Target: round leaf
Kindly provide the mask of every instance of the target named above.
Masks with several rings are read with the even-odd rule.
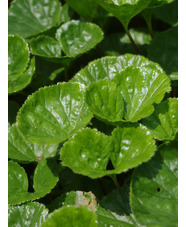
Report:
[[[28,97],[25,103],[20,110],[17,117],[17,126],[23,137],[27,140],[35,143],[46,144],[59,143],[65,140],[79,129],[85,127],[92,117],[92,114],[89,110],[87,105],[84,100],[84,87],[77,83],[58,83],[60,84],[38,89],[40,90]]]
[[[43,222],[45,221],[48,214],[48,210],[46,209],[44,205],[36,202],[31,202],[17,206],[10,206],[8,210],[8,225],[13,227],[16,226],[22,226],[37,227],[35,226],[40,227]]]
[[[55,160],[49,159],[44,159],[40,161],[35,170],[33,180],[33,186],[34,192],[28,192],[28,179],[25,170],[20,165],[15,162],[11,161],[10,160],[8,168],[9,170],[8,179],[9,183],[8,200],[9,204],[13,205],[32,200],[35,200],[44,196],[50,192],[55,186],[58,180],[58,174],[59,168]]]
[[[115,169],[115,173],[120,173],[137,166],[143,162],[147,161],[154,155],[154,151],[156,150],[155,142],[150,133],[144,126],[137,124],[124,124],[123,127],[117,127],[117,128],[113,130],[112,136],[114,145],[114,152],[111,153],[111,160],[113,165]]]
[[[39,160],[44,158],[53,157],[57,154],[58,150],[57,151],[58,145],[58,144],[47,145],[43,145],[31,143],[24,140],[17,130],[17,128],[15,124],[11,125],[13,126],[9,126],[8,139],[8,157],[21,163],[27,163],[35,161],[39,161]]]
[[[75,227],[79,226],[84,227],[96,227],[97,225],[97,218],[94,212],[93,212],[89,210],[85,207],[78,207],[71,206],[67,207],[63,207],[53,212],[49,218],[43,223],[42,227],[56,227],[60,226],[71,227]]]
[[[38,1],[28,0],[14,0],[13,2],[12,0],[8,13],[8,26],[9,34],[18,34],[23,37],[27,37],[35,35],[53,27],[59,25],[62,20],[61,11],[62,8],[60,2],[57,0],[48,0],[50,1],[42,0]]]
[[[114,16],[120,20],[125,28],[129,26],[128,25],[130,21],[133,17],[139,13],[149,5],[150,0],[135,0],[131,1],[127,0],[99,0],[98,3],[109,12],[113,14]]]
[[[8,38],[8,78],[12,80],[15,80],[21,74],[24,72],[28,64],[29,60],[29,48],[27,43],[24,39],[17,35],[9,35]]]
[[[64,24],[57,30],[56,35],[57,40],[59,40],[61,47],[65,54],[69,57],[74,57],[88,51],[97,45],[103,38],[103,33],[101,29],[95,24],[86,22],[72,20]]]
[[[178,157],[177,144],[173,143],[167,145],[162,145],[156,154],[149,162],[145,163],[134,170],[131,184],[130,201],[132,211],[134,215],[141,224],[147,226],[160,226],[164,227],[177,226],[178,198],[178,191],[177,193],[178,181],[177,173],[178,169]]]
[[[124,115],[124,104],[122,95],[120,89],[117,88],[116,84],[110,81],[102,80],[101,80],[91,84],[86,90],[85,100],[93,114],[99,118],[103,119],[107,121],[112,122],[122,121],[122,119]]]
[[[157,103],[161,102],[164,96],[165,92],[171,91],[170,82],[169,78],[164,74],[154,70],[150,68],[143,67],[139,68],[133,67],[128,67],[123,71],[116,76],[113,80],[121,90],[124,99],[125,105],[125,116],[124,116],[127,121],[135,122],[151,114],[154,110],[153,103]]]
[[[35,55],[46,57],[52,58],[53,57],[57,57],[55,58],[61,57],[61,50],[60,45],[58,41],[51,37],[42,35],[32,39],[29,41],[31,49],[31,53]]]
[[[154,39],[152,41],[149,47],[148,57],[152,60],[159,63],[162,67],[166,73],[168,75],[169,75],[171,80],[177,80],[178,78],[178,27],[174,27],[166,31],[160,33],[156,35]]]
[[[106,168],[109,161],[110,154],[113,148],[110,137],[93,129],[86,128],[79,131],[71,138],[65,143],[60,152],[60,157],[62,161],[62,165],[70,167],[75,173],[78,173],[92,178],[96,178],[101,177],[107,174]]]
[[[160,72],[163,72],[162,68],[156,63],[153,62],[142,56],[129,54],[124,54],[126,55],[115,57],[104,57],[97,60],[95,60],[89,63],[86,67],[79,71],[71,81],[75,82],[79,82],[85,85],[86,86],[92,83],[93,82],[103,79],[112,80],[115,76],[117,74],[125,69],[125,68],[129,66],[140,67],[144,66],[150,68],[151,68]]]
[[[19,91],[23,89],[29,84],[30,84],[31,80],[35,70],[35,58],[32,58],[28,66],[28,67],[25,72],[22,73],[24,74],[19,75],[19,77],[17,79],[13,80],[10,79],[8,82],[8,93],[11,94]]]
[[[156,105],[155,104],[155,109],[152,115],[144,119],[143,118],[142,124],[146,126],[149,130],[152,136],[157,139],[160,140],[174,140],[177,134],[178,130],[178,100],[175,98],[170,98]]]

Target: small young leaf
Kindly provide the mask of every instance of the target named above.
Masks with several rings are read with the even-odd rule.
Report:
[[[170,98],[160,103],[155,105],[155,109],[152,115],[142,120],[142,124],[146,126],[149,130],[152,136],[157,139],[160,140],[174,140],[177,134],[178,130],[178,99],[176,98]]]
[[[31,53],[35,55],[46,57],[52,58],[53,57],[57,57],[55,58],[61,57],[61,50],[60,45],[58,41],[51,37],[42,35],[43,36],[37,36],[37,37],[32,39],[29,41],[31,50]]]
[[[8,225],[12,227],[17,226],[41,227],[41,225],[46,219],[48,214],[48,210],[46,209],[44,205],[36,202],[30,202],[28,203],[16,206],[9,206],[8,213]]]
[[[8,38],[8,76],[9,80],[14,80],[18,78],[20,74],[22,74],[25,70],[29,62],[29,48],[27,43],[24,39],[17,35],[9,35]]]
[[[59,170],[56,161],[51,159],[44,159],[39,162],[39,163],[36,168],[34,173],[33,184],[34,192],[28,192],[28,179],[25,170],[20,165],[15,162],[11,161],[9,161],[8,172],[9,170],[8,177],[9,187],[8,196],[8,200],[9,204],[13,205],[32,200],[35,200],[44,196],[49,193],[56,184],[58,180],[58,172]]]
[[[57,147],[58,149],[58,144],[47,145],[43,145],[31,143],[24,140],[17,130],[17,128],[15,124],[11,125],[13,126],[9,126],[8,137],[8,157],[21,163],[27,163],[35,161],[35,162],[39,160],[40,159],[51,157],[54,157],[57,153],[58,152]]]
[[[159,103],[163,99],[165,92],[171,91],[170,82],[169,78],[164,74],[146,67],[137,68],[135,67],[129,67],[115,76],[113,80],[121,90],[124,99],[125,105],[125,119],[128,121],[135,122],[151,114],[154,110],[153,103]]]
[[[37,1],[27,0],[21,1],[23,0],[14,0],[13,2],[12,0],[8,13],[8,30],[9,34],[18,34],[23,37],[27,37],[35,35],[53,27],[59,25],[62,20],[61,12],[62,8],[60,3],[59,0],[55,0],[49,1],[43,0]]]
[[[115,76],[117,74],[122,71],[127,67],[129,66],[140,67],[144,66],[145,67],[151,68],[159,72],[163,73],[163,70],[158,64],[148,60],[148,59],[142,56],[130,54],[124,54],[126,55],[115,57],[117,56],[109,57],[109,56],[98,59],[91,62],[84,68],[77,73],[71,81],[74,82],[79,82],[87,86],[93,82],[98,81],[102,79],[112,80]]]
[[[64,141],[76,131],[81,128],[85,127],[92,117],[92,114],[84,100],[84,86],[77,83],[58,83],[60,84],[38,89],[40,90],[28,97],[25,103],[20,110],[17,117],[17,127],[20,132],[24,138],[28,141],[36,143],[45,144],[59,143]]]
[[[101,29],[95,24],[86,22],[72,20],[64,24],[57,30],[56,35],[57,40],[59,40],[62,49],[68,57],[74,57],[78,55],[82,54],[88,51],[97,45],[103,38],[103,33]]]
[[[169,75],[171,80],[177,80],[178,78],[178,28],[177,26],[169,29],[156,35],[154,39],[152,41],[149,47],[148,57],[152,60],[159,63],[162,67],[166,73],[168,75]]]
[[[63,207],[53,212],[50,216],[42,225],[42,227],[52,227],[56,226],[75,227],[81,226],[82,227],[96,227],[97,225],[97,218],[94,212],[89,210],[85,207],[78,207],[71,206],[67,207]]]
[[[35,70],[35,58],[32,58],[29,63],[28,67],[25,72],[22,73],[24,74],[19,75],[19,77],[17,79],[13,80],[10,79],[8,82],[8,93],[11,94],[19,91],[26,87],[29,83],[30,85],[31,80]]]
[[[120,89],[117,88],[116,84],[110,81],[105,80],[101,80],[91,84],[86,90],[85,98],[86,102],[88,105],[93,114],[99,118],[100,118],[107,121],[112,122],[122,121],[122,119],[124,115],[124,103],[122,95]]]
[[[67,166],[77,173],[94,178],[98,178],[107,175],[120,173],[129,169],[137,166],[143,162],[149,160],[154,153],[156,147],[154,144],[155,142],[147,129],[143,126],[136,124],[126,125],[122,128],[118,127],[113,132],[112,137],[106,136],[105,134],[101,133],[94,129],[90,129],[86,128],[79,131],[71,138],[67,141],[61,149],[60,153],[62,162],[62,165]],[[107,166],[109,162],[110,158],[115,169],[111,170],[107,170]]]
[[[99,0],[98,3],[109,12],[113,14],[114,16],[120,20],[125,28],[129,26],[128,25],[130,21],[133,17],[139,13],[149,5],[150,0],[132,0],[134,1],[126,0]]]
[[[143,225],[148,226],[160,226],[164,227],[177,226],[178,199],[177,184],[178,179],[177,175],[178,167],[178,157],[177,144],[173,142],[168,145],[163,144],[159,149],[155,156],[148,162],[143,164],[134,170],[131,184],[130,201],[132,211],[137,220]]]

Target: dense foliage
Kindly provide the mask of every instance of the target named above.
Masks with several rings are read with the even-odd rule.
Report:
[[[177,0],[90,0],[13,0],[10,4],[8,14],[8,46],[8,91],[9,95],[8,108],[8,178],[9,226],[78,227],[98,226],[111,227],[141,226],[174,227],[178,226],[178,181],[177,177],[178,165],[178,101],[177,97],[178,73],[178,37]]]

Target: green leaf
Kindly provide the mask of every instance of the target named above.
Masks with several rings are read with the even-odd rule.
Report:
[[[124,185],[120,188],[114,190],[109,194],[106,196],[102,198],[96,212],[98,219],[98,226],[102,226],[109,227],[111,226],[116,227],[123,227],[140,226],[135,219],[133,213],[132,215],[129,203],[129,195],[130,181],[130,177],[127,177],[124,182]]]
[[[167,4],[161,7],[156,9],[153,11],[153,15],[157,18],[171,25],[174,25],[178,24],[178,0],[175,0],[169,4]]]
[[[9,161],[8,164],[8,191],[9,197],[14,194],[17,193],[26,193],[28,189],[28,181],[26,173],[23,167],[21,167],[18,163],[11,161]]]
[[[29,41],[31,50],[31,53],[35,55],[47,57],[51,58],[53,57],[57,57],[55,58],[61,57],[61,50],[59,42],[53,38],[48,36],[40,35],[42,36],[37,36],[37,37],[32,39]]]
[[[160,103],[164,96],[165,92],[171,91],[170,82],[169,78],[164,74],[150,68],[143,67],[139,68],[133,67],[132,66],[127,68],[123,71],[116,75],[113,80],[121,90],[122,92],[125,104],[125,114],[124,116],[127,121],[135,122],[151,114],[154,110],[153,103]]]
[[[23,137],[28,141],[36,143],[45,144],[59,143],[66,140],[72,135],[79,129],[85,127],[92,117],[92,114],[89,110],[87,105],[84,100],[84,88],[81,84],[75,83],[59,83],[59,84],[43,88],[41,88],[27,99],[25,103],[20,110],[17,116],[17,126]]]
[[[86,20],[91,21],[93,18],[98,5],[96,1],[88,0],[80,0],[76,1],[72,0],[65,0],[68,4],[71,7],[81,16]]]
[[[178,132],[178,99],[176,98],[170,98],[156,105],[155,104],[155,109],[152,115],[142,120],[142,124],[146,126],[149,130],[152,136],[157,139],[161,141],[164,140],[174,140]]]
[[[93,212],[89,210],[85,207],[77,207],[71,206],[69,207],[63,207],[53,212],[49,218],[43,223],[42,227],[55,227],[59,226],[72,227],[82,226],[83,227],[96,227],[97,225],[97,218],[94,212]]]
[[[139,13],[149,5],[150,0],[135,0],[131,1],[127,0],[99,0],[98,3],[109,12],[113,14],[115,17],[119,19],[125,28],[127,28],[130,21],[133,17]]]
[[[19,77],[17,79],[13,80],[10,79],[8,82],[8,94],[10,94],[20,91],[26,87],[28,85],[29,85],[32,79],[33,73],[34,75],[35,67],[35,58],[32,58],[29,63],[28,67],[25,72],[22,73],[24,74],[19,75]]]
[[[16,119],[16,116],[18,111],[20,107],[18,103],[16,101],[12,100],[8,100],[8,122],[11,124],[15,123]]]
[[[128,170],[137,166],[143,162],[147,161],[154,155],[154,151],[156,150],[155,142],[150,133],[145,127],[136,123],[137,124],[125,124],[121,127],[117,127],[117,128],[113,130],[112,136],[114,145],[114,152],[111,153],[111,159],[113,166],[115,169],[114,173],[120,173]]]
[[[122,95],[120,89],[117,88],[116,84],[110,81],[105,80],[101,80],[96,82],[95,82],[88,86],[87,90],[86,88],[85,100],[93,114],[99,118],[100,118],[107,121],[112,122],[122,121],[122,119],[124,115],[124,104]]]
[[[177,143],[170,143],[169,145],[165,145],[160,146],[158,151],[156,154],[149,162],[145,163],[134,170],[131,184],[130,201],[132,211],[137,220],[143,225],[148,226],[155,226],[170,227],[177,226],[178,198],[178,194],[177,189],[178,185],[178,179],[177,175],[178,167],[178,158]]]
[[[12,0],[8,13],[8,30],[9,34],[17,34],[23,37],[27,37],[35,35],[44,31],[60,24],[62,20],[61,12],[62,8],[60,2],[57,0],[47,1],[43,0],[37,1],[27,0],[21,1],[23,0],[14,0],[13,2]]]
[[[31,202],[17,206],[9,206],[8,213],[8,225],[12,227],[17,226],[19,226],[40,227],[42,223],[46,220],[48,214],[48,210],[46,209],[44,205],[36,202]]]
[[[31,143],[24,140],[23,138],[19,133],[15,124],[11,125],[13,126],[9,126],[8,137],[8,157],[21,163],[27,163],[37,161],[39,161],[44,158],[47,158],[56,156],[58,152],[58,144],[47,145],[43,145]]]
[[[171,80],[177,80],[178,78],[178,27],[172,27],[172,28],[160,33],[158,33],[152,41],[149,47],[148,55],[149,59],[159,63],[162,67],[166,73],[168,75],[169,75]]]
[[[92,83],[93,82],[98,81],[102,79],[112,80],[115,76],[117,74],[122,71],[127,67],[129,66],[140,67],[142,66],[151,68],[158,71],[162,73],[163,71],[161,67],[158,64],[148,60],[148,59],[142,56],[129,54],[124,54],[126,55],[115,57],[111,57],[109,56],[101,58],[97,60],[95,60],[89,63],[86,67],[79,71],[71,81],[75,82],[79,82],[85,85],[86,86]]]
[[[9,35],[8,38],[8,78],[12,80],[15,80],[21,74],[24,72],[29,62],[29,48],[27,43],[24,39],[17,35]]]
[[[110,154],[113,148],[112,143],[110,137],[93,129],[86,128],[86,129],[79,130],[76,134],[65,143],[60,152],[60,158],[62,161],[62,165],[70,167],[75,173],[77,173],[94,178],[103,177],[101,176],[107,175],[108,170],[107,172],[106,168],[109,161]]]
[[[62,165],[67,166],[77,173],[94,178],[98,178],[107,175],[120,173],[129,169],[135,167],[145,161],[149,160],[152,155],[153,155],[156,148],[154,144],[155,142],[147,129],[143,126],[137,124],[133,125],[124,125],[122,129],[119,127],[113,131],[112,137],[107,136],[104,134],[94,129],[90,129],[86,128],[79,131],[71,138],[67,141],[61,149],[60,153],[60,157],[62,161]],[[114,169],[110,170],[106,170],[110,159],[111,159]]]
[[[117,56],[126,53],[131,53],[135,54],[136,52],[129,39],[127,35],[128,34],[118,33],[113,33],[115,34],[111,34],[105,37],[101,43],[100,42],[99,46],[106,55],[115,56]],[[144,30],[145,31],[141,30],[131,29],[129,31],[133,39],[137,45],[140,51],[146,55],[147,51],[148,44],[150,44],[151,39],[150,34],[149,34]]]
[[[101,29],[95,24],[86,22],[72,20],[64,24],[57,30],[56,35],[57,40],[59,40],[61,47],[65,54],[69,57],[74,57],[78,55],[82,54],[88,51],[97,45],[103,38],[103,33]]]
[[[56,161],[51,159],[44,159],[40,161],[35,170],[33,180],[33,186],[34,192],[28,192],[28,179],[25,171],[23,167],[21,167],[18,163],[11,161],[9,161],[8,172],[8,180],[9,184],[8,199],[9,204],[13,205],[32,200],[35,200],[44,196],[50,192],[55,186],[58,180],[58,174],[59,168],[57,165]]]

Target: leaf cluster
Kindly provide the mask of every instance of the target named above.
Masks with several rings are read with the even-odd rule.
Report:
[[[9,226],[63,226],[67,227],[126,226],[143,226],[176,227],[178,220],[178,181],[177,177],[178,165],[178,100],[177,96],[178,66],[178,41],[177,0],[54,0],[42,1],[23,0],[12,0],[8,11],[9,25],[8,46],[8,150],[8,202]]]

